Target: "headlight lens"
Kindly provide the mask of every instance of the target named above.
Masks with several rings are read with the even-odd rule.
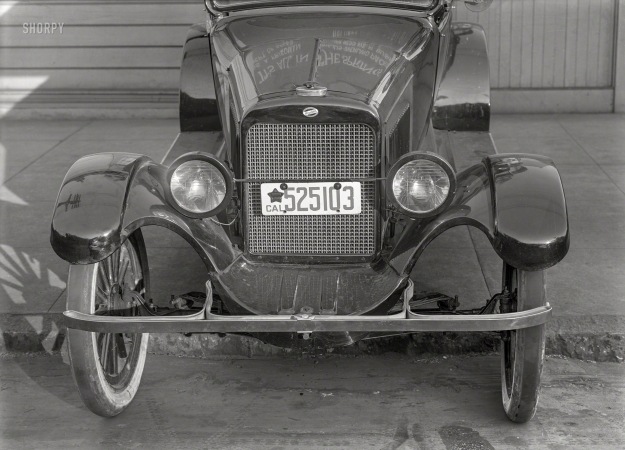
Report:
[[[216,166],[206,161],[200,160],[190,160],[179,165],[172,174],[170,183],[171,191],[173,198],[180,207],[193,213],[200,214],[206,213],[214,210],[221,205],[227,194],[228,188],[226,180],[224,176]]]
[[[425,159],[415,159],[408,162],[398,169],[393,178],[392,183],[392,192],[397,202],[406,210],[418,214],[425,214],[433,211],[442,205],[448,197],[451,185],[451,181],[445,170],[438,164],[432,161]]]

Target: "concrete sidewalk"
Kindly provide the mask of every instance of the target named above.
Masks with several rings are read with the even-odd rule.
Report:
[[[119,416],[107,419],[94,415],[84,406],[72,381],[69,367],[58,357],[0,357],[0,447],[10,449],[185,449],[290,450],[359,449],[406,450],[511,450],[515,449],[552,450],[622,449],[625,438],[625,364],[593,363],[553,357],[547,357],[543,374],[543,384],[536,416],[525,425],[509,422],[501,406],[498,356],[441,356],[417,359],[388,355],[372,358],[332,358],[276,360],[256,359],[208,360],[149,355],[141,386],[132,404]]]
[[[544,154],[554,159],[563,178],[568,203],[571,232],[571,251],[561,263],[548,271],[548,297],[554,308],[554,319],[549,323],[548,353],[602,361],[622,361],[625,356],[625,254],[625,115],[502,115],[493,117],[491,129],[498,151]],[[100,120],[90,121],[0,121],[0,328],[2,332],[0,351],[60,351],[65,343],[60,313],[64,310],[67,264],[55,255],[49,245],[50,219],[57,193],[67,169],[79,156],[104,151],[126,151],[145,154],[160,162],[178,131],[177,120]],[[436,291],[472,300],[466,306],[480,304],[500,289],[500,261],[483,234],[459,226],[437,238],[424,253],[413,274],[418,290]],[[203,289],[204,275],[199,258],[180,237],[151,227],[146,232],[153,288],[157,301],[165,301],[170,295]],[[388,339],[382,342],[366,341],[346,353],[376,353],[393,349],[408,353],[478,351],[495,349],[497,339],[489,335],[448,333]],[[280,350],[243,337],[160,335],[152,338],[152,351],[196,355],[217,355],[286,354]]]

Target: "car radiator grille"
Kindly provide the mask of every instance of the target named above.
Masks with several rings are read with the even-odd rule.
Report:
[[[277,181],[287,180],[334,180],[349,178],[370,178],[375,176],[375,138],[372,129],[362,124],[255,124],[248,131],[246,143],[247,178]],[[247,200],[248,216],[247,245],[251,254],[349,255],[372,255],[375,250],[376,217],[375,212],[375,182],[361,182],[362,213],[357,215],[263,216],[261,210],[260,183],[247,183]]]

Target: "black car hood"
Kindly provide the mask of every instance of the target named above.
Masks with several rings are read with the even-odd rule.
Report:
[[[266,94],[291,91],[309,81],[315,81],[330,91],[369,97],[392,67],[423,40],[424,23],[423,19],[362,14],[320,14],[316,13],[262,16],[226,19],[218,27],[213,34],[215,52],[224,69],[232,70],[239,86],[247,100]]]

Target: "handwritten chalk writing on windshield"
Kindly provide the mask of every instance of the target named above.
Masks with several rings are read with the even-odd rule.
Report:
[[[293,84],[295,78],[306,77],[314,56],[315,40],[286,40],[255,48],[246,56],[248,63],[254,70],[254,77],[258,87],[268,82],[274,88]],[[317,55],[317,64],[320,69],[336,65],[347,66],[378,79],[396,57],[395,52],[388,47],[351,39],[321,39]]]
[[[392,52],[388,52],[379,46],[370,43],[347,40],[334,40],[329,42],[324,42],[320,47],[317,62],[319,67],[322,67],[335,64],[341,64],[356,68],[365,73],[379,77],[390,64],[394,57]]]
[[[256,81],[259,86],[264,83],[276,73],[283,70],[292,69],[298,66],[305,65],[309,66],[310,56],[310,50],[304,49],[301,43],[296,40],[282,41],[266,47],[260,50],[257,49],[252,52],[252,60]]]
[[[359,33],[358,32],[354,30],[335,30],[337,29],[333,30],[332,36],[335,38],[345,38],[351,36],[355,36]]]

